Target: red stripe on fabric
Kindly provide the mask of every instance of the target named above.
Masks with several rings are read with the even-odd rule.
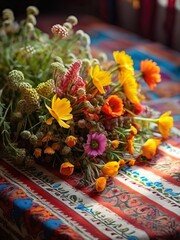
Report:
[[[94,236],[105,240],[110,240],[112,239],[105,235],[93,225],[84,218],[70,208],[66,206],[63,202],[57,199],[53,196],[44,190],[35,183],[31,181],[31,180],[21,173],[15,169],[5,161],[1,160],[0,164],[7,169],[10,173],[12,175],[17,178],[24,183],[30,187],[34,192],[39,194],[41,196],[47,201],[49,202],[65,214],[69,216],[81,226],[86,229],[87,229],[87,233],[88,232]]]
[[[145,166],[140,163],[136,163],[136,166],[138,166],[150,172],[154,173],[154,174],[159,176],[163,178],[169,182],[179,187],[179,182],[174,179],[169,175],[164,173],[161,172],[163,171],[160,171],[152,167]]]
[[[138,229],[140,229],[148,234],[149,236],[154,237],[154,232],[149,229],[148,229],[137,223],[137,220],[133,218],[130,218],[129,216],[119,209],[116,208],[118,207],[114,207],[109,203],[104,201],[101,195],[97,195],[97,193],[93,192],[89,192],[87,189],[83,188],[80,190],[89,196],[100,204],[107,208],[115,213],[123,219],[131,224]],[[179,217],[179,216],[168,210],[159,204],[151,200],[145,196],[141,194],[137,191],[126,185],[115,178],[114,179],[115,185],[118,185],[122,187],[129,192],[135,194],[135,196],[141,196],[142,198],[142,202],[153,205],[154,206],[164,213],[174,218],[178,221]],[[64,178],[64,180],[76,188],[75,181],[72,180],[74,179]]]
[[[159,203],[155,202],[152,200],[143,195],[137,191],[126,185],[121,182],[117,179],[114,179],[114,181],[118,184],[116,185],[121,185],[119,186],[123,185],[124,189],[128,190],[129,192],[133,192],[137,195],[142,196],[143,203],[144,202],[145,202],[157,207],[159,209],[168,215],[172,217],[177,219],[177,220],[179,219],[179,215],[176,214],[165,208],[161,205]]]

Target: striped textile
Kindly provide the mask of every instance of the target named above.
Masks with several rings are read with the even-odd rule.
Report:
[[[179,186],[180,178],[180,133],[175,129],[174,136],[162,144],[159,148],[157,156],[151,161],[131,167],[126,167],[120,171],[118,176],[108,182],[107,188],[101,193],[95,192],[93,186],[83,187],[81,183],[81,176],[75,175],[63,179],[59,177],[59,172],[54,170],[50,171],[39,165],[36,165],[28,168],[16,167],[8,160],[0,160],[0,227],[5,230],[11,233],[13,239],[45,239],[49,240],[66,239],[98,239],[102,240],[111,239],[145,240],[152,239],[179,239],[180,235],[180,190]]]

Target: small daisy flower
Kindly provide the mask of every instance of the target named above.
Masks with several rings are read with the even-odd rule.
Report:
[[[107,141],[107,140],[106,136],[102,133],[91,133],[93,134],[88,134],[88,137],[87,142],[84,146],[85,151],[87,155],[94,157],[99,156],[97,155],[102,155],[104,152],[106,147]]]

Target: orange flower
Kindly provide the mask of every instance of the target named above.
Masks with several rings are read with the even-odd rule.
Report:
[[[125,94],[125,95],[131,103],[135,104],[139,104],[140,101],[138,97],[138,85],[135,78],[134,77],[131,73],[127,72],[123,72],[119,74],[119,80],[123,88],[123,90]]]
[[[95,188],[97,192],[101,192],[105,189],[107,180],[106,177],[99,177],[98,179],[97,177],[95,184]]]
[[[41,157],[42,153],[42,149],[38,148],[35,148],[34,151],[34,156],[37,158]]]
[[[115,117],[121,116],[124,112],[123,106],[122,99],[115,95],[110,95],[112,96],[108,97],[101,110],[103,112],[110,116]]]
[[[74,165],[69,162],[65,162],[61,164],[60,169],[60,173],[64,175],[69,176],[73,174],[74,170]]]
[[[146,59],[146,60],[141,61],[140,66],[140,71],[142,72],[143,76],[142,76],[145,81],[151,89],[154,89],[156,87],[157,83],[161,81],[160,69],[161,68],[157,66],[156,62],[154,62],[151,60]]]
[[[134,165],[136,161],[135,159],[131,159],[130,161],[129,159],[128,165],[130,166],[134,166]]]
[[[46,154],[53,155],[55,152],[53,148],[49,146],[45,148],[44,153]]]
[[[152,159],[156,153],[158,145],[159,146],[161,142],[161,140],[153,138],[151,138],[147,140],[144,144],[141,149],[142,151],[142,155],[143,155],[148,159]]]
[[[111,140],[111,145],[114,149],[118,148],[120,141],[118,140],[113,140],[112,142]]]
[[[127,135],[128,139],[130,139],[137,134],[137,129],[132,125],[131,125],[129,134]]]
[[[173,127],[173,117],[169,115],[172,113],[169,111],[161,115],[159,119],[158,120],[158,128],[163,137],[166,138],[169,136],[171,128]]]
[[[104,175],[106,175],[110,177],[113,177],[117,175],[118,174],[119,166],[119,162],[113,161],[107,163],[102,167],[101,171],[102,171]]]
[[[77,142],[77,138],[71,135],[67,137],[65,141],[66,144],[70,147],[71,147],[75,146]]]
[[[120,167],[121,166],[125,166],[125,160],[124,159],[120,159],[119,162]]]
[[[133,137],[132,134],[130,139],[128,139],[127,144],[127,149],[132,156],[134,153],[134,135]]]
[[[53,143],[51,147],[52,147],[53,150],[58,151],[59,150],[61,146],[60,143]]]

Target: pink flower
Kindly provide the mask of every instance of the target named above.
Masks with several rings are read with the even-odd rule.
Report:
[[[79,72],[81,67],[81,61],[79,60],[77,60],[73,63],[72,63],[68,71],[62,77],[62,75],[57,78],[56,81],[57,82],[56,87],[56,92],[58,97],[65,97],[67,92],[73,95],[74,96],[76,95],[79,88],[85,89],[86,82],[79,76]]]
[[[102,133],[94,133],[92,134],[88,134],[88,137],[87,142],[84,146],[85,151],[87,154],[88,155],[94,157],[99,156],[97,155],[102,155],[104,153],[106,146],[107,141],[106,136]]]
[[[66,27],[59,24],[56,24],[52,26],[51,30],[54,35],[58,35],[60,38],[64,38],[64,37],[68,36],[68,29]]]

